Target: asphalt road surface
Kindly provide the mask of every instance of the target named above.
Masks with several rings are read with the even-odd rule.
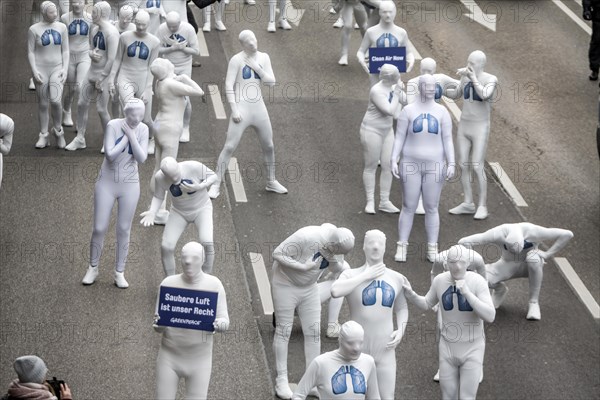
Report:
[[[265,192],[265,176],[259,144],[252,130],[247,131],[236,152],[238,169],[214,203],[216,258],[214,272],[224,283],[231,322],[230,332],[216,335],[209,397],[213,399],[273,399],[273,329],[252,263],[261,254],[269,276],[273,247],[302,226],[329,222],[352,229],[357,243],[348,260],[352,267],[363,265],[363,233],[378,228],[387,234],[386,265],[404,274],[421,295],[428,290],[430,264],[426,261],[423,216],[415,217],[408,263],[398,264],[393,259],[397,237],[397,215],[364,215],[363,162],[358,130],[367,105],[369,81],[353,55],[361,42],[358,30],[352,36],[349,67],[339,67],[340,31],[333,28],[327,0],[292,1],[288,10],[294,30],[268,33],[266,0],[249,7],[240,0],[231,0],[224,20],[228,31],[204,33],[210,57],[198,57],[203,67],[194,69],[193,77],[208,93],[210,84],[223,89],[227,61],[239,50],[238,33],[251,28],[257,35],[260,50],[270,54],[278,86],[263,91],[274,131],[278,178],[289,190],[288,196]],[[161,227],[143,228],[135,218],[126,273],[131,288],[122,291],[113,285],[111,271],[114,260],[114,214],[106,241],[98,283],[88,288],[79,284],[87,268],[95,179],[102,160],[100,122],[92,106],[85,149],[73,153],[51,148],[35,150],[38,131],[36,95],[27,88],[31,72],[26,57],[26,35],[32,12],[32,1],[0,0],[0,111],[12,117],[16,125],[12,151],[4,160],[4,178],[0,192],[0,388],[16,377],[11,362],[20,355],[37,354],[47,362],[51,375],[68,381],[76,399],[152,399],[155,386],[155,364],[160,338],[151,328],[158,285],[163,277],[160,255]],[[486,71],[498,76],[500,93],[493,107],[487,162],[499,162],[529,206],[517,208],[488,166],[490,218],[482,221],[446,213],[463,199],[459,181],[446,184],[440,204],[440,249],[445,249],[460,238],[504,223],[524,221],[572,230],[576,234],[559,256],[567,258],[597,303],[600,299],[599,244],[599,168],[595,134],[597,115],[598,85],[587,80],[589,35],[552,1],[476,1],[481,10],[496,15],[496,32],[466,18],[467,7],[453,1],[402,2],[395,22],[406,29],[420,55],[436,59],[439,72],[453,75],[473,50],[482,49],[487,55]],[[588,399],[600,397],[600,341],[597,323],[561,275],[552,259],[545,266],[541,299],[542,321],[526,321],[528,290],[526,279],[509,282],[510,291],[493,324],[486,325],[487,341],[483,381],[477,394],[483,399]],[[422,312],[411,305],[407,332],[397,350],[398,371],[395,397],[399,399],[440,398],[439,385],[431,381],[437,367],[434,312]],[[213,168],[223,145],[228,121],[217,118],[212,97],[193,101],[192,142],[180,146],[179,158],[200,160]],[[301,331],[296,320],[289,356],[290,382],[298,382],[304,369]],[[154,158],[141,165],[142,194],[136,214],[146,210],[151,200],[148,189]],[[243,182],[247,202],[238,202],[231,181]],[[580,18],[581,6],[573,0],[559,1]],[[335,349],[337,342],[326,338],[322,327],[322,352]],[[402,201],[401,188],[395,181],[391,200],[400,207]],[[178,243],[177,249],[197,236],[190,227]],[[499,255],[493,249],[482,254],[489,262]],[[65,128],[68,141],[75,135],[74,128]],[[418,75],[418,64],[403,80]],[[339,322],[349,319],[345,305]]]

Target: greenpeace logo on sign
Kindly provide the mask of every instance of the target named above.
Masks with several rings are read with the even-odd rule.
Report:
[[[207,331],[214,332],[213,322],[215,322],[218,293],[168,287],[160,287],[159,302],[159,319],[157,323],[160,326],[166,326]]]

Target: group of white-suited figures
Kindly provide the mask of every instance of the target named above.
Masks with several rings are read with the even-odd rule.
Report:
[[[483,72],[485,54],[474,51],[457,81],[435,72],[435,61],[428,59],[421,61],[421,75],[405,90],[396,67],[384,64],[372,85],[368,109],[360,129],[365,165],[363,176],[367,201],[365,213],[375,214],[375,174],[379,161],[382,167],[379,211],[391,213],[400,212],[388,199],[393,175],[401,179],[404,196],[395,261],[406,262],[408,239],[420,196],[424,205],[428,260],[433,262],[431,287],[425,296],[415,294],[405,276],[384,266],[386,237],[379,229],[366,232],[364,240],[365,265],[352,269],[343,258],[354,248],[354,235],[349,230],[329,224],[301,228],[281,243],[273,253],[272,293],[276,324],[273,346],[276,362],[275,394],[284,399],[303,399],[310,394],[325,399],[394,399],[396,376],[395,350],[402,339],[408,318],[407,300],[420,308],[437,310],[439,330],[439,378],[443,399],[475,398],[482,371],[485,343],[483,322],[492,322],[508,290],[505,281],[526,276],[529,280],[528,320],[540,320],[539,296],[545,260],[554,256],[573,237],[571,231],[525,223],[507,224],[460,239],[457,245],[438,254],[439,217],[437,211],[443,181],[455,175],[451,119],[445,108],[437,103],[442,95],[465,98],[458,138],[461,164],[469,154],[483,163],[489,130],[490,99],[497,79]],[[242,51],[231,58],[227,71],[226,95],[232,111],[225,147],[219,157],[216,173],[197,161],[176,162],[179,143],[189,141],[190,96],[203,96],[201,87],[191,79],[192,59],[199,51],[195,32],[176,10],[165,13],[158,2],[143,2],[139,9],[128,6],[121,8],[118,21],[110,22],[111,5],[103,1],[94,3],[91,15],[85,13],[85,0],[71,0],[71,11],[62,15],[59,23],[57,6],[49,0],[41,4],[42,21],[31,26],[28,37],[28,54],[39,102],[39,121],[41,129],[36,147],[45,149],[50,143],[49,123],[59,148],[84,149],[89,104],[94,97],[104,133],[103,150],[105,156],[94,191],[94,225],[90,249],[90,262],[82,284],[91,285],[98,279],[101,253],[114,202],[118,202],[115,284],[122,289],[129,286],[124,274],[131,227],[140,194],[138,163],[143,163],[149,153],[155,153],[155,169],[150,185],[153,197],[149,210],[141,214],[142,225],[165,224],[160,252],[166,277],[161,286],[219,293],[214,330],[225,331],[229,324],[225,292],[219,279],[212,275],[214,259],[212,207],[211,198],[217,198],[228,162],[246,127],[255,126],[268,170],[266,191],[284,194],[288,190],[275,179],[273,137],[269,116],[262,98],[244,99],[244,86],[276,83],[268,54],[258,51],[256,37],[247,29],[239,35]],[[157,399],[174,399],[180,377],[186,380],[186,398],[206,398],[211,373],[213,337],[197,330],[159,326],[158,302],[154,328],[163,334],[157,362]],[[393,24],[396,8],[390,0],[379,3],[381,22],[366,30],[358,59],[362,65],[367,48],[402,46],[408,41],[406,32]],[[287,367],[288,345],[296,311],[305,337],[306,371],[294,393],[289,386]],[[321,319],[321,304],[329,299],[327,337],[339,337],[339,349],[320,355],[319,333],[313,328]],[[484,188],[480,188],[480,205],[475,208],[467,175],[464,202],[449,212],[456,214],[475,214],[475,220],[488,217]],[[196,226],[200,241],[184,245],[181,257],[183,273],[175,275],[175,246],[189,223]],[[14,125],[9,117],[1,115],[0,158],[10,150]],[[67,146],[62,126],[74,126],[70,113],[74,87],[78,87],[77,136]],[[501,249],[501,258],[488,266],[472,246],[494,244]],[[351,319],[340,327],[337,316],[346,297]],[[152,96],[158,99],[158,114],[151,120]],[[170,211],[164,209],[167,192],[172,200]],[[537,247],[548,240],[553,242],[547,251]],[[64,82],[76,82],[61,96]],[[394,119],[398,120],[396,134],[392,129]],[[342,18],[350,18],[342,6]],[[409,70],[414,61],[409,55]]]

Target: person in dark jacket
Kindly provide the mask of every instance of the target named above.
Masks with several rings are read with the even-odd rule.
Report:
[[[582,0],[583,10],[583,19],[590,21],[592,21],[592,33],[589,51],[589,64],[591,71],[589,78],[590,80],[594,81],[598,80],[598,74],[600,66],[600,0]]]

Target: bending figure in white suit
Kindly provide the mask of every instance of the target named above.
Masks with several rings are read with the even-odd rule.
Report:
[[[304,400],[310,394],[312,389],[316,387],[318,392],[318,398],[322,400],[331,399],[357,400],[372,399],[380,400],[375,363],[373,357],[362,352],[364,337],[364,330],[358,322],[348,321],[341,326],[339,338],[339,348],[335,350],[320,355],[313,360],[302,377],[292,398],[294,400]]]
[[[192,76],[192,70],[193,56],[198,55],[200,51],[195,29],[189,23],[181,21],[180,16],[175,12],[170,12],[166,18],[166,22],[161,25],[158,30],[157,36],[161,43],[158,54],[172,62],[174,69],[175,75],[187,75],[191,80]],[[180,142],[190,142],[190,129],[189,129],[192,112],[192,107],[190,99],[187,95],[185,98],[185,111],[183,115],[183,130],[179,139]]]
[[[213,333],[203,331],[173,327],[158,326],[158,304],[161,299],[157,298],[154,331],[163,334],[156,363],[156,399],[163,400],[175,400],[180,379],[185,379],[185,399],[206,399],[212,370]],[[165,278],[159,286],[218,293],[214,325],[215,332],[223,332],[227,330],[230,322],[227,307],[226,295],[223,285],[217,277],[204,273],[202,269],[205,254],[202,245],[196,242],[190,242],[183,246],[181,254],[181,262],[183,273]]]
[[[381,400],[394,400],[396,377],[396,354],[395,350],[401,341],[404,334],[409,314],[408,308],[404,293],[403,286],[408,282],[403,275],[386,267],[383,261],[385,250],[386,237],[384,233],[378,230],[372,230],[365,233],[365,239],[363,248],[366,260],[363,266],[343,272],[338,280],[334,282],[331,289],[333,298],[345,296],[348,303],[351,320],[358,322],[365,329],[364,344],[364,352],[370,355],[374,358],[377,369],[377,378]],[[393,330],[395,318],[397,329]]]
[[[494,244],[502,248],[500,260],[486,266],[486,272],[489,286],[492,290],[492,297],[496,308],[500,307],[506,296],[508,288],[504,282],[511,279],[520,278],[528,278],[529,284],[529,302],[527,320],[541,320],[539,298],[543,276],[543,265],[567,244],[573,238],[573,233],[568,230],[557,228],[548,228],[525,222],[512,224],[503,224],[480,234],[471,235],[460,239],[458,243],[466,246]],[[543,251],[538,248],[539,244],[544,241],[555,241],[547,251]]]
[[[438,206],[444,182],[454,176],[454,148],[452,140],[452,120],[446,108],[435,102],[436,83],[432,75],[424,75],[419,78],[420,101],[410,104],[403,109],[398,120],[396,135],[391,160],[392,174],[402,181],[403,197],[403,204],[398,223],[399,238],[395,260],[401,262],[405,262],[409,238],[419,198],[422,194],[425,210],[425,228],[427,235],[427,258],[432,263],[438,252],[439,221]]]
[[[277,396],[283,399],[290,399],[293,393],[289,387],[287,367],[288,345],[293,325],[295,309],[299,317],[304,337],[304,347],[306,366],[320,354],[320,331],[314,328],[320,323],[321,305],[317,279],[326,269],[335,273],[345,268],[343,256],[352,250],[354,243],[354,237],[348,229],[337,227],[331,224],[324,224],[320,226],[308,226],[300,229],[283,241],[273,252],[272,294],[276,323],[273,345],[273,350],[275,355],[277,376],[275,388]]]
[[[240,33],[239,38],[243,51],[233,56],[229,62],[225,84],[226,96],[231,108],[231,116],[225,145],[219,156],[216,171],[219,181],[209,189],[209,196],[214,199],[220,194],[220,184],[228,167],[229,161],[237,147],[245,130],[249,127],[254,127],[261,145],[267,170],[267,183],[266,190],[281,194],[286,194],[288,190],[275,179],[275,158],[272,128],[268,112],[261,94],[261,85],[274,86],[276,82],[268,54],[258,51],[256,37],[252,31],[246,29]]]
[[[487,181],[484,166],[490,130],[490,122],[491,106],[495,98],[497,82],[497,77],[483,71],[486,61],[486,56],[482,51],[476,50],[469,55],[467,68],[458,69],[457,74],[461,76],[459,88],[452,95],[449,90],[449,97],[454,98],[463,97],[463,106],[457,134],[458,161],[462,169],[461,180],[465,200],[459,205],[448,211],[452,214],[475,214],[474,219],[481,220],[487,218],[488,214],[487,205]],[[479,199],[477,209],[475,205],[471,185],[471,169],[475,174],[479,188]]]
[[[212,274],[214,260],[213,229],[213,207],[206,189],[216,181],[216,175],[202,163],[194,161],[185,161],[178,163],[173,157],[165,157],[160,166],[160,170],[155,175],[155,187],[150,210],[141,214],[142,218],[141,224],[147,227],[153,225],[156,214],[164,200],[167,191],[171,194],[172,202],[171,210],[163,232],[161,248],[162,260],[165,276],[175,275],[175,259],[174,255],[176,244],[188,225],[193,223],[198,231],[199,240],[204,247],[206,256],[202,268],[204,272]]]
[[[458,399],[475,399],[482,374],[485,346],[484,322],[493,323],[495,316],[495,311],[485,279],[476,273],[466,270],[470,260],[464,251],[455,251],[451,248],[446,263],[448,271],[438,275],[434,278],[426,296],[418,296],[407,283],[404,287],[407,298],[418,307],[424,310],[430,309],[439,304],[441,319],[439,346],[439,372],[440,386],[443,400]]]

